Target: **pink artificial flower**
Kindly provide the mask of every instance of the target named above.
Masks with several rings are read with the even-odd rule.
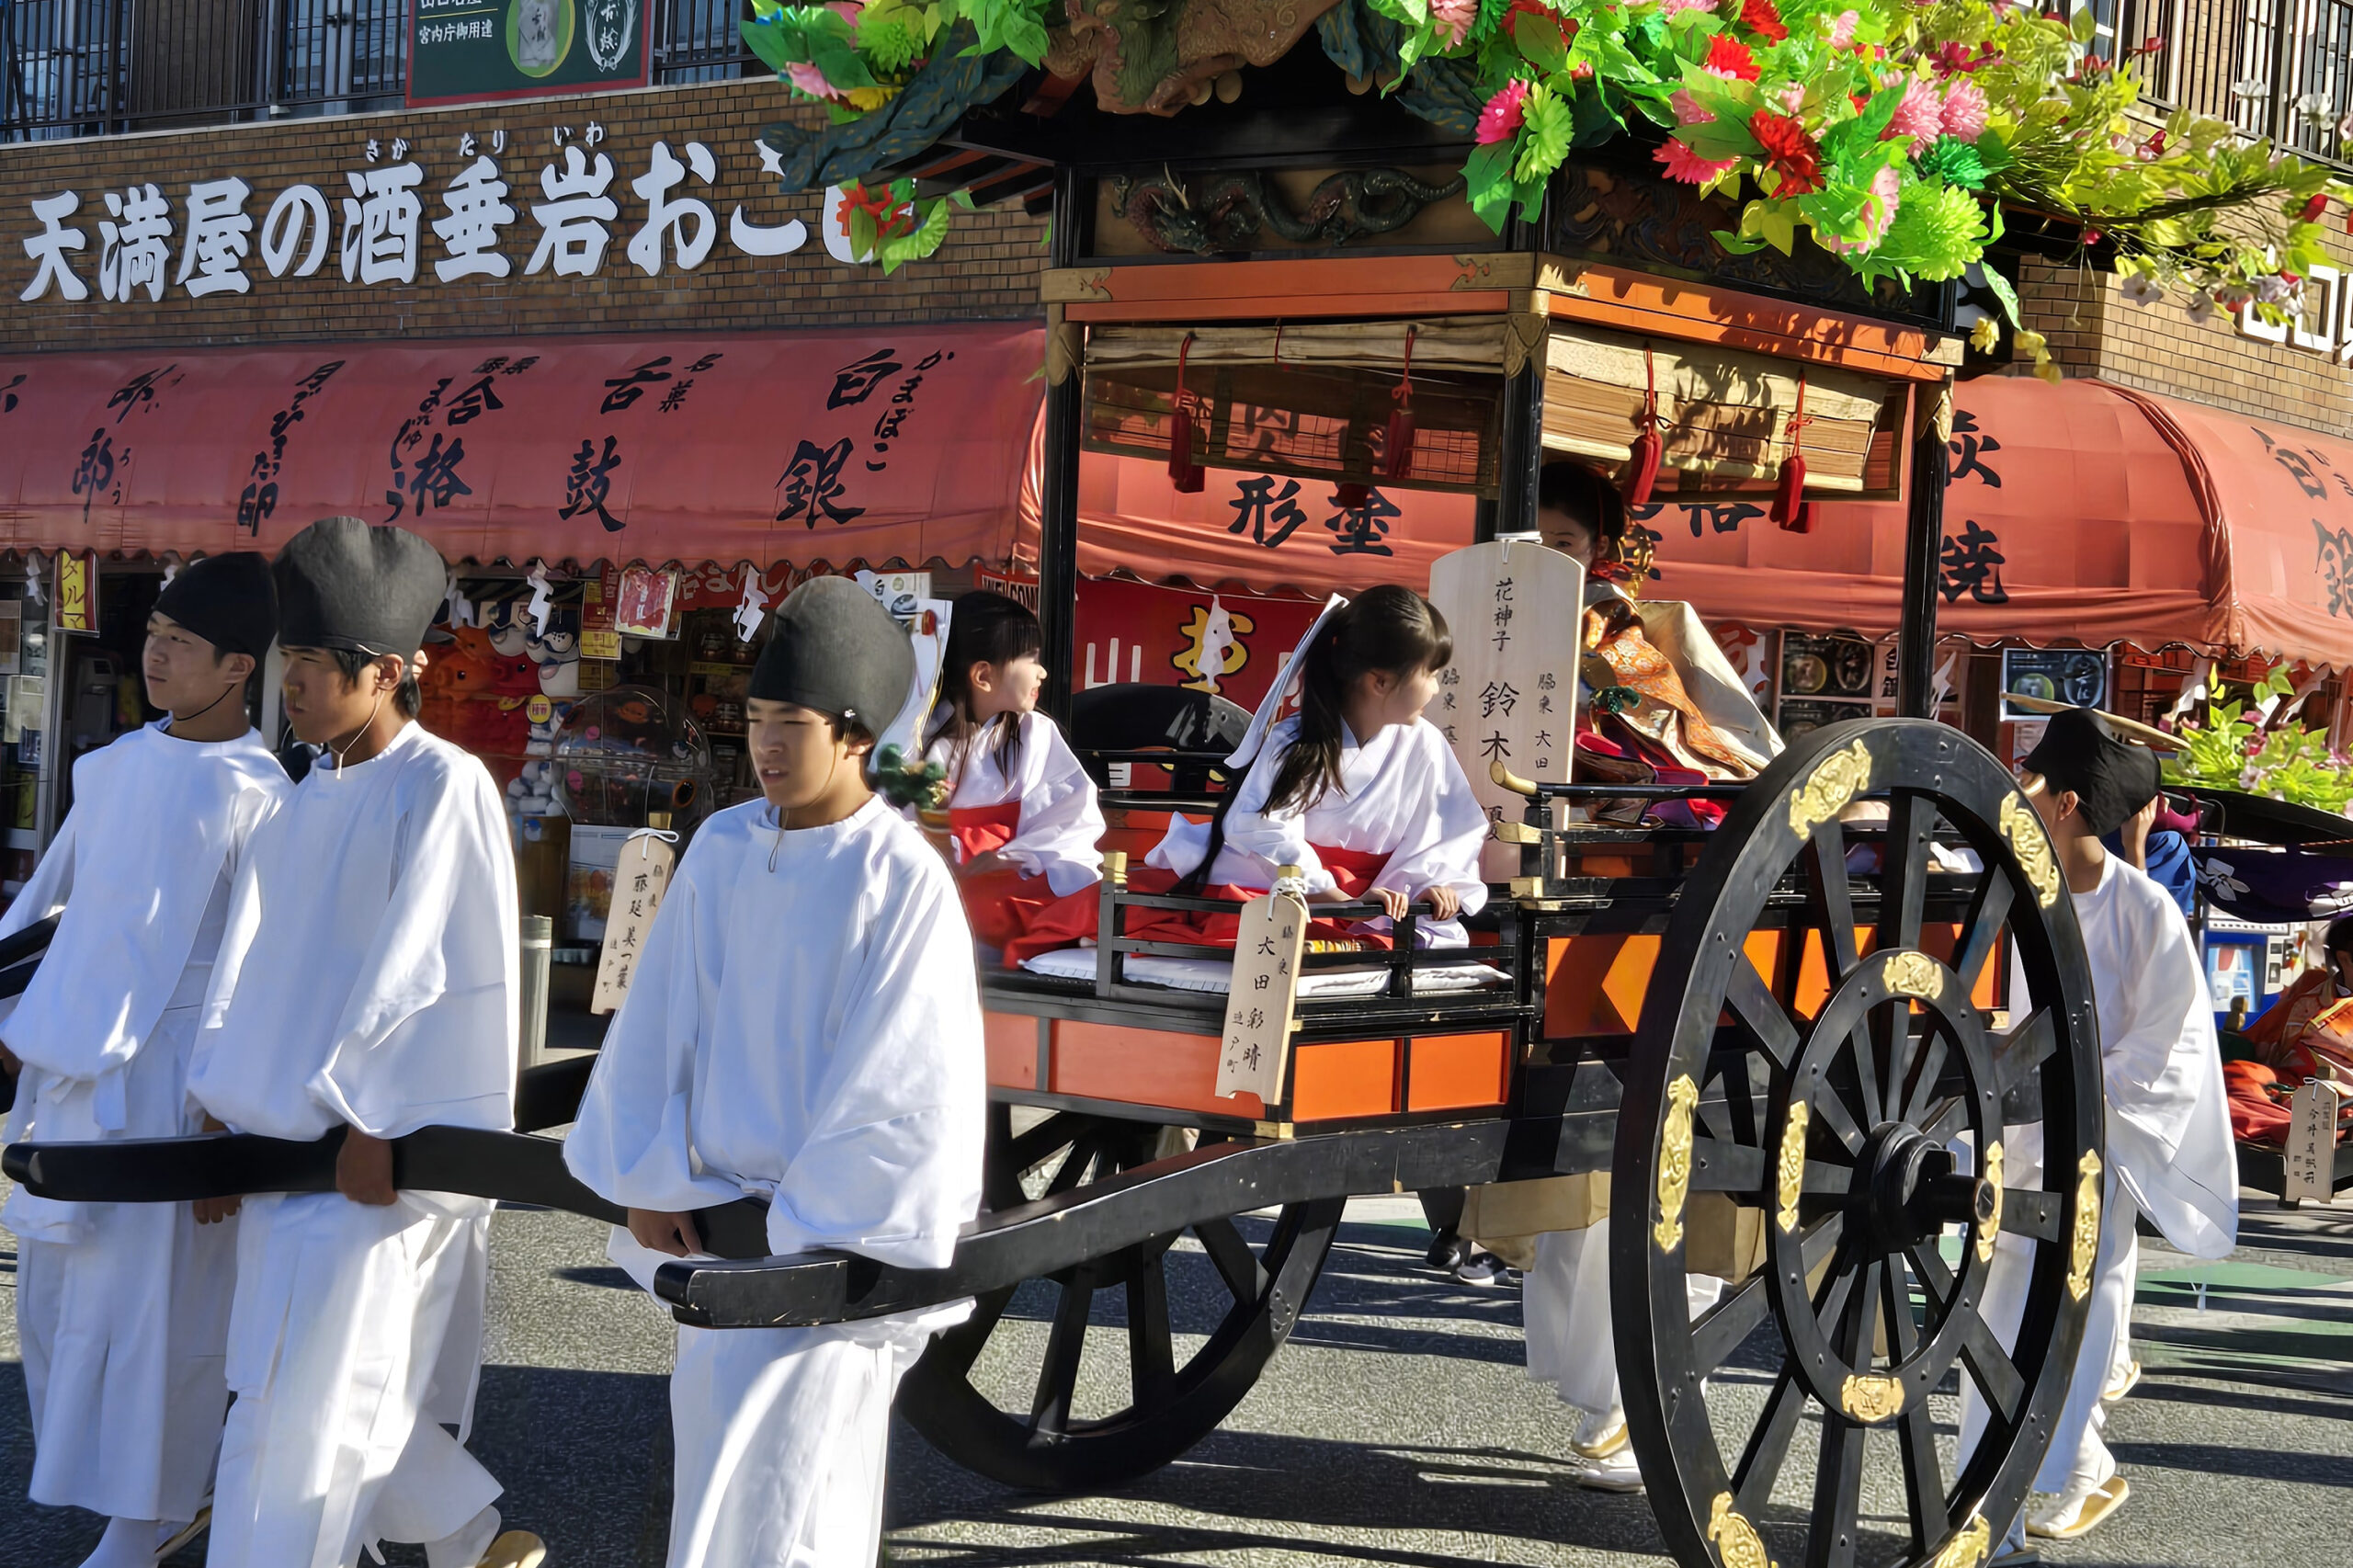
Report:
[[[1972,81],[1964,79],[1955,83],[1947,92],[1942,108],[1941,128],[1943,134],[1969,143],[1976,143],[1987,125],[1988,103],[1984,90]]]
[[[854,35],[864,6],[864,0],[828,0],[825,8],[834,12],[850,25]]]
[[[1865,225],[1865,236],[1860,242],[1846,242],[1834,238],[1824,242],[1833,251],[1848,254],[1867,252],[1876,247],[1884,238],[1895,214],[1900,197],[1900,182],[1895,169],[1883,166],[1874,175],[1861,213]]]
[[[1907,150],[1915,153],[1942,132],[1943,103],[1935,86],[1926,79],[1915,77],[1906,84],[1904,96],[1881,136],[1881,140],[1903,139],[1908,143]]]
[[[1483,145],[1509,140],[1520,127],[1524,119],[1524,101],[1529,90],[1529,83],[1515,79],[1508,83],[1492,98],[1480,114],[1475,133],[1477,142]]]
[[[816,65],[804,62],[793,62],[787,64],[786,73],[792,86],[808,97],[829,100],[842,100],[846,95],[828,81]]]
[[[1695,11],[1711,14],[1717,10],[1719,0],[1664,0],[1661,12],[1663,18],[1669,19],[1685,11]]]
[[[1690,148],[1680,141],[1671,140],[1655,151],[1654,157],[1664,167],[1667,177],[1702,187],[1733,168],[1736,160],[1713,161],[1701,158]]]
[[[1828,39],[1829,46],[1835,50],[1843,50],[1852,45],[1859,20],[1858,10],[1848,9],[1837,15],[1834,20]]]
[[[1793,82],[1785,85],[1780,88],[1777,96],[1784,112],[1793,116],[1802,108],[1805,95],[1803,84]]]
[[[1669,102],[1679,125],[1690,125],[1711,123],[1716,121],[1717,116],[1696,101],[1687,88],[1677,88],[1670,97]]]
[[[1476,17],[1478,6],[1477,0],[1431,0],[1430,12],[1449,34],[1448,47],[1460,46]]]

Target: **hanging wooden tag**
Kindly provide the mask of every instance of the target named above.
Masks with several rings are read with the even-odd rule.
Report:
[[[1308,918],[1303,903],[1290,893],[1270,892],[1245,902],[1241,914],[1215,1091],[1219,1097],[1255,1093],[1267,1108],[1280,1103],[1284,1091],[1301,957]]]
[[[2333,1202],[2338,1112],[2343,1099],[2336,1086],[2314,1078],[2295,1091],[2290,1101],[2290,1118],[2283,1160],[2283,1200]]]
[[[671,843],[650,833],[631,837],[623,845],[616,868],[590,1011],[598,1016],[615,1011],[627,994],[641,952],[665,893],[676,854]]]

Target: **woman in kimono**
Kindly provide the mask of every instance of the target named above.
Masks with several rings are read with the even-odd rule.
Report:
[[[1015,962],[1027,954],[1071,945],[1094,932],[1102,856],[1097,846],[1105,827],[1095,786],[1052,720],[1036,707],[1044,683],[1041,629],[1034,613],[1008,597],[979,590],[956,600],[940,678],[939,702],[926,729],[926,760],[942,766],[949,786],[949,829],[958,886],[977,942]]]
[[[1452,654],[1452,638],[1442,616],[1423,597],[1401,586],[1382,585],[1352,600],[1333,597],[1285,668],[1298,673],[1300,712],[1276,722],[1290,681],[1279,676],[1228,766],[1249,770],[1206,826],[1178,819],[1146,862],[1181,877],[1179,888],[1243,898],[1272,887],[1279,867],[1300,867],[1309,903],[1378,902],[1386,917],[1341,928],[1322,921],[1313,935],[1387,946],[1390,924],[1417,900],[1430,906],[1416,930],[1424,947],[1463,946],[1469,940],[1459,917],[1479,911],[1487,895],[1479,863],[1489,823],[1443,733],[1422,716]]]

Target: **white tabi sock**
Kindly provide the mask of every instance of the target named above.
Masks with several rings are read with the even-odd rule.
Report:
[[[156,1520],[112,1518],[96,1550],[83,1562],[82,1568],[154,1568],[157,1546],[168,1538]]]
[[[501,1517],[495,1506],[486,1506],[475,1517],[460,1529],[440,1540],[426,1543],[424,1548],[428,1568],[475,1568],[499,1533]]]

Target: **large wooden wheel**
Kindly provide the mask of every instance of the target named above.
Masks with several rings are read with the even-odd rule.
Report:
[[[1320,1272],[1346,1200],[1331,1199],[1284,1206],[1270,1225],[1223,1217],[1188,1227],[1203,1256],[1172,1271],[1171,1254],[1183,1232],[1175,1232],[979,1299],[972,1318],[938,1336],[906,1379],[900,1406],[915,1428],[952,1460],[1007,1485],[1053,1494],[1099,1490],[1134,1480],[1174,1460],[1215,1428],[1246,1394],[1292,1327]],[[986,1198],[992,1210],[1076,1188],[1152,1160],[1161,1129],[1131,1121],[1060,1112],[1015,1137],[1006,1107],[993,1107]],[[1116,1394],[1103,1393],[1101,1374],[1081,1385],[1090,1333],[1124,1338],[1124,1377]]]
[[[1625,1221],[1612,1228],[1612,1307],[1628,1426],[1665,1538],[1684,1563],[1826,1568],[1872,1563],[1976,1568],[2021,1506],[2071,1380],[2097,1228],[2101,1104],[2090,983],[2072,906],[2044,830],[2005,767],[1953,728],[1893,719],[1836,724],[1803,738],[1742,796],[1684,886],[1645,1001],[1620,1114],[1612,1183]],[[1724,1229],[1729,1198],[1765,1235],[1763,1264],[1695,1320],[1686,1300],[1687,1247],[1693,1226]],[[1841,809],[1867,796],[1889,805],[1879,902],[1857,903]],[[1972,982],[2012,951],[2025,980],[2004,1035],[1992,1034],[1970,999]],[[1997,1234],[2005,1270],[2024,1270],[2024,1314],[2012,1337],[1984,1312]],[[1987,1412],[1984,1435],[1966,1454],[1949,1433],[1955,1402],[1930,1399],[1955,1369]],[[1794,946],[1816,941],[1829,993],[1808,1015],[1783,999],[1802,992]],[[1985,874],[1961,880],[1929,872],[1929,838],[1974,849]],[[2006,1095],[2022,1122],[2039,1096],[2043,1159],[2013,1130],[2011,1157],[2000,1159]],[[1987,1159],[1959,1171],[1949,1142],[1963,1133]],[[1757,933],[1795,903],[1781,942]],[[1924,922],[1928,896],[1949,912]]]

